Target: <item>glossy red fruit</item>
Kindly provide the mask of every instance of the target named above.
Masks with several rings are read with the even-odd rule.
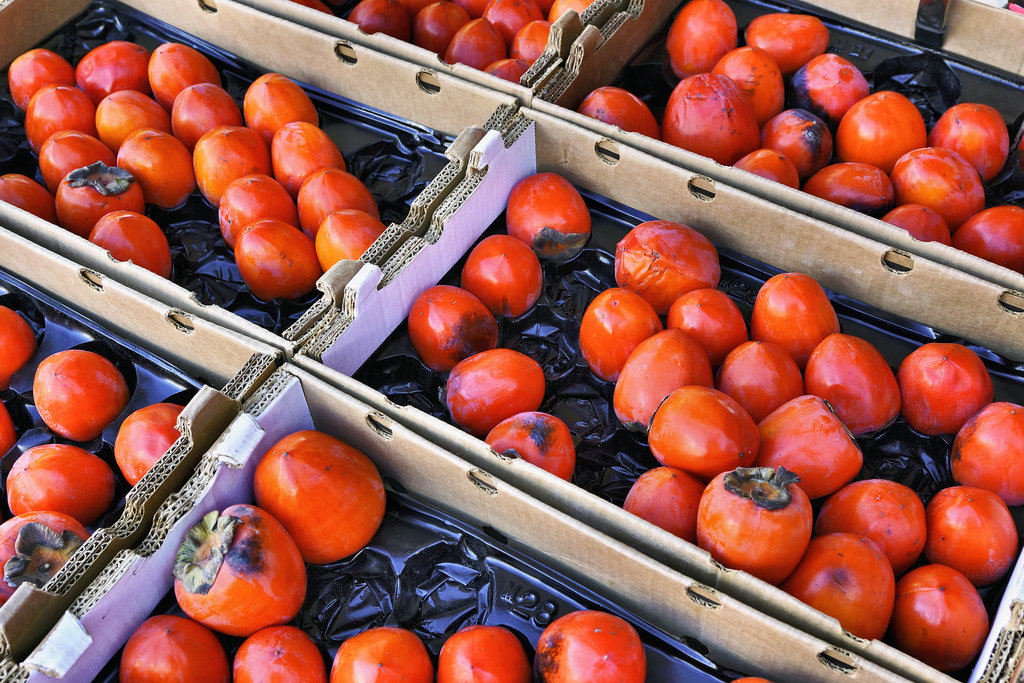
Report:
[[[513,350],[499,348],[478,353],[460,362],[451,370],[446,387],[446,405],[453,420],[460,426],[478,436],[484,436],[500,422],[518,413],[538,410],[545,394],[545,380],[543,371],[538,363],[528,356]]]
[[[665,142],[712,159],[721,164],[730,165],[761,146],[758,123],[751,104],[730,78],[716,74],[703,73],[683,79],[674,88],[667,103],[662,123],[662,138]]]
[[[182,406],[170,403],[155,403],[132,412],[121,424],[114,445],[114,458],[121,472],[130,485],[134,486],[156,463],[180,436],[176,421],[183,410]]]
[[[914,150],[897,159],[891,174],[897,204],[917,203],[931,208],[941,216],[953,234],[968,219],[984,209],[984,189],[977,171],[954,152],[939,148],[928,147]]]
[[[310,637],[293,625],[266,627],[249,636],[239,647],[233,659],[232,676],[233,683],[322,683],[327,683],[327,670],[319,649]]]
[[[570,182],[558,174],[546,172],[526,176],[514,186],[509,195],[506,210],[506,227],[508,234],[521,240],[535,251],[539,258],[560,262],[574,257],[583,247],[591,235],[591,219],[587,207],[580,194]]]
[[[437,372],[448,372],[461,361],[480,352],[496,348],[498,340],[498,327],[494,316],[480,300],[464,289],[446,285],[438,285],[425,290],[411,306],[408,322],[410,342],[423,364]]]
[[[589,93],[581,102],[576,111],[584,115],[618,127],[624,131],[637,133],[656,139],[660,138],[658,122],[646,104],[635,95],[627,90],[612,86],[604,86]]]
[[[740,344],[725,357],[716,379],[716,388],[734,398],[751,416],[758,423],[787,401],[804,394],[804,382],[799,368],[788,353],[775,343],[751,341]]]
[[[540,297],[543,284],[543,275],[540,263],[534,252],[520,240],[508,235],[492,235],[481,240],[470,252],[463,267],[461,278],[461,286],[478,298],[496,316],[517,317],[529,310]]]
[[[1010,204],[986,209],[969,218],[956,232],[952,240],[952,246],[1022,274],[1024,274],[1024,209]]]
[[[643,298],[631,290],[623,288],[611,288],[597,295],[588,306],[581,319],[579,339],[581,353],[593,373],[603,381],[615,381],[633,350],[644,340],[662,330],[662,325],[654,308]]]
[[[521,28],[533,21],[543,20],[544,16],[535,0],[489,0],[482,16],[494,26],[505,40],[507,48],[511,46],[514,38]]]
[[[167,239],[161,228],[149,217],[133,211],[111,211],[98,220],[89,235],[89,241],[107,250],[113,259],[120,261],[131,261],[137,265],[165,278],[169,278],[172,270],[171,255]]]
[[[810,112],[800,109],[789,109],[778,114],[765,123],[761,130],[760,147],[779,151],[793,162],[797,169],[800,180],[804,181],[825,167],[829,162],[832,156],[833,143],[832,136],[825,122]]]
[[[926,520],[928,532],[924,553],[929,562],[943,564],[959,571],[975,586],[985,586],[1000,580],[1012,567],[1020,545],[1014,520],[1005,502],[993,492],[969,486],[953,486],[940,491],[933,496],[926,507]]]
[[[888,176],[878,168],[868,164],[845,162],[824,167],[807,180],[802,189],[807,193],[871,216],[880,217],[892,208],[894,199],[894,188]]]
[[[33,152],[38,153],[42,145],[51,135],[66,130],[75,130],[97,138],[95,105],[84,92],[77,88],[66,86],[47,86],[37,91],[32,97],[26,111],[24,124],[26,137]]]
[[[643,683],[646,679],[646,656],[643,645],[635,629],[623,619],[602,611],[582,610],[569,613],[557,619],[545,628],[538,641],[533,667],[535,679],[552,683],[570,683],[576,681],[587,681],[591,683]]]
[[[671,68],[677,78],[683,79],[693,75],[710,71],[721,58],[737,46],[738,38],[736,18],[731,8],[721,0],[690,0],[672,22],[666,42]]]
[[[881,218],[883,221],[904,229],[913,237],[921,241],[935,241],[948,245],[952,243],[949,229],[942,217],[932,209],[919,204],[904,204],[893,209]]]
[[[985,104],[961,103],[949,108],[934,125],[928,136],[928,146],[948,149],[957,153],[977,170],[983,181],[990,181],[1005,165],[1009,150],[1009,136],[1006,124],[998,110]]]
[[[234,99],[222,88],[213,84],[202,83],[185,88],[176,98],[171,111],[172,127],[173,134],[192,152],[197,142],[207,133],[221,126],[242,126],[244,122],[241,111]]]
[[[675,390],[690,385],[699,385],[710,388],[714,382],[707,354],[700,344],[683,331],[676,328],[659,332],[641,342],[628,357],[617,379],[613,399],[613,404],[617,418],[626,427],[635,431],[646,432],[659,405]]]
[[[532,21],[523,26],[516,34],[510,46],[509,54],[510,58],[524,60],[531,66],[541,55],[548,44],[551,25],[551,21],[543,20]]]
[[[260,135],[265,144],[269,147],[277,130],[285,124],[296,121],[305,121],[315,126],[319,125],[318,113],[310,98],[302,88],[291,79],[277,73],[267,73],[255,80],[248,88],[243,100],[243,113],[246,125]]]
[[[157,615],[147,619],[132,633],[124,647],[119,666],[119,680],[128,683],[154,683],[172,680],[182,683],[228,683],[231,679],[228,658],[223,645],[210,629],[190,619],[174,615]]]
[[[169,113],[172,109],[175,99],[180,92],[186,88],[201,83],[207,83],[221,86],[220,75],[213,63],[204,55],[192,47],[179,43],[166,42],[160,45],[155,49],[150,57],[147,70],[149,83],[153,91],[153,96]]]
[[[414,17],[412,27],[412,43],[432,52],[443,54],[457,31],[470,20],[469,14],[461,7],[455,3],[448,0],[439,0],[423,7]]]
[[[18,370],[24,366],[35,353],[37,347],[34,330],[18,312],[6,306],[0,305],[0,391],[7,389],[11,378]]]
[[[36,409],[44,423],[54,432],[72,441],[88,441],[97,437],[125,408],[130,397],[128,387],[123,376],[113,363],[97,353],[78,349],[71,349],[51,354],[37,366],[33,384],[33,397]]]
[[[855,436],[880,429],[894,420],[899,413],[901,404],[899,386],[892,370],[877,348],[863,338],[842,334],[834,334],[825,338],[813,351],[806,366],[804,379],[806,392],[828,401],[835,413]]]
[[[52,223],[57,223],[58,219],[56,213],[54,197],[40,184],[24,175],[11,173],[0,175],[0,202],[5,202],[22,209],[42,219]]]
[[[193,166],[198,187],[206,199],[217,207],[228,185],[239,178],[255,174],[270,175],[272,171],[271,157],[267,145],[258,133],[249,128],[238,126],[220,126],[209,131],[196,142],[193,152]]]
[[[717,287],[721,273],[717,251],[712,243],[701,233],[683,224],[665,220],[652,220],[637,225],[616,245],[615,262],[616,283],[635,292],[648,301],[659,315],[666,315],[673,303],[681,296],[692,290]]]
[[[16,515],[32,512],[52,511],[67,514],[85,526],[94,522],[112,505],[115,492],[115,478],[110,466],[97,456],[76,446],[61,444],[44,444],[28,449],[15,462],[6,479],[7,501],[11,512]]]
[[[882,479],[870,479],[849,483],[829,497],[819,512],[815,525],[815,534],[819,536],[841,532],[867,537],[873,541],[887,558],[896,577],[902,574],[915,563],[923,550],[927,533],[925,507],[916,493],[906,485]]]
[[[293,198],[297,196],[304,181],[313,173],[324,168],[337,168],[344,171],[346,166],[343,156],[335,143],[322,129],[311,123],[304,121],[294,121],[282,125],[275,133],[270,144],[273,175],[285,188]]]
[[[13,567],[6,580],[0,582],[0,605],[7,602],[21,583],[29,582],[41,587],[61,570],[60,569],[89,536],[87,529],[71,516],[59,512],[44,511],[27,513],[12,517],[0,525],[0,566],[4,566],[18,554],[24,559],[15,560],[12,565],[21,565],[19,572]]]
[[[711,288],[702,288],[689,291],[674,301],[668,312],[666,328],[680,328],[702,346],[707,353],[712,368],[718,368],[730,351],[748,340],[746,323],[741,312],[733,300],[722,291]]]
[[[13,422],[5,405],[0,401],[0,457],[7,453],[17,442],[18,438]]]
[[[57,85],[73,87],[75,85],[74,68],[62,57],[53,51],[42,48],[37,48],[23,53],[13,60],[8,69],[8,88],[15,105],[23,111],[27,109],[32,96],[43,87]]]
[[[730,51],[715,64],[712,72],[729,77],[751,103],[758,125],[763,126],[783,110],[785,94],[782,75],[773,57],[764,51],[752,46],[744,46]]]
[[[576,454],[572,435],[564,421],[552,415],[542,412],[533,411],[516,414],[499,423],[486,435],[485,442],[498,453],[520,458],[565,480],[570,481],[575,467]]]
[[[489,65],[508,56],[507,46],[501,33],[486,20],[481,17],[472,19],[461,27],[452,38],[444,54],[444,61],[449,64],[464,64],[471,67],[483,70]],[[474,12],[468,12],[472,17]]]
[[[992,380],[984,364],[975,352],[960,344],[932,342],[921,346],[904,359],[896,373],[902,397],[901,413],[913,428],[925,434],[956,434],[969,418],[991,402],[993,398]]]
[[[530,683],[532,679],[530,662],[520,641],[512,632],[502,626],[472,625],[462,628],[445,641],[438,658],[437,683],[469,683],[475,681],[487,681],[491,683]]]
[[[756,462],[759,467],[784,467],[800,476],[799,486],[812,500],[836,492],[855,477],[863,464],[863,456],[852,436],[840,420],[819,397],[805,395],[792,400],[777,409],[758,424],[760,444]]]
[[[380,215],[375,200],[367,187],[354,175],[338,168],[325,168],[312,173],[301,186],[297,198],[297,203],[299,219],[302,230],[311,237],[315,238],[319,228],[329,213],[346,209],[359,209],[379,219]]]
[[[964,668],[977,656],[988,634],[989,624],[987,612],[978,592],[961,573],[942,565],[933,564],[915,568],[897,582],[895,603],[890,628],[891,640],[897,648],[941,671],[951,672]]]
[[[403,628],[391,627],[376,627],[362,632],[344,641],[335,656],[330,674],[330,683],[382,683],[389,681],[408,683],[434,683],[434,668],[428,652],[422,642],[413,632]]]
[[[835,138],[835,155],[842,161],[866,163],[879,167],[883,172],[890,174],[897,160],[905,153],[927,146],[927,135],[923,117],[911,101],[902,94],[891,91],[879,91],[860,100],[850,107],[839,123]]]
[[[752,310],[750,331],[752,340],[773,342],[786,350],[801,369],[805,366],[813,349],[828,335],[840,332],[838,318],[823,288],[812,277],[799,273],[781,273],[767,280],[758,293]]]
[[[325,272],[338,262],[344,260],[358,260],[385,231],[386,227],[380,220],[357,208],[333,212],[327,215],[318,230],[315,240],[315,247],[321,269]]]
[[[99,139],[79,131],[66,130],[51,135],[42,145],[39,151],[39,162],[40,172],[48,189],[55,193],[61,181],[69,172],[100,160],[109,166],[116,166],[116,156]]]
[[[91,99],[95,105],[114,91],[134,90],[148,96],[151,92],[148,75],[149,51],[140,45],[126,41],[115,40],[103,44],[91,50],[78,62],[75,72],[76,83]]]
[[[299,218],[295,203],[292,198],[280,183],[266,174],[253,174],[240,177],[227,185],[222,194],[218,208],[218,217],[222,236],[229,246],[233,248],[240,232],[251,223],[264,218],[275,218],[295,227],[299,227]]]
[[[813,58],[824,53],[827,49],[829,37],[828,30],[820,20],[812,16],[794,13],[771,13],[758,16],[749,23],[745,31],[746,43],[764,50],[773,56],[784,76],[792,74]]]
[[[235,246],[235,256],[240,275],[255,297],[267,301],[277,298],[294,299],[305,295],[313,290],[318,279],[322,275],[313,240],[296,228],[278,219],[268,218],[249,224],[238,237]]]
[[[795,72],[791,82],[792,103],[795,107],[809,111],[819,117],[834,131],[845,114],[854,104],[870,94],[870,88],[862,72],[848,60],[836,54],[826,53],[815,57]]]
[[[61,182],[56,193],[55,204],[58,222],[65,229],[84,238],[88,238],[97,222],[105,215],[113,211],[124,210],[142,214],[146,211],[143,191],[130,172],[118,167],[108,167],[99,160],[91,165],[72,171]]]
[[[96,127],[99,139],[112,150],[119,151],[121,145],[125,139],[140,129],[151,129],[171,133],[172,129],[170,115],[163,107],[152,98],[133,90],[123,90],[112,93],[103,99],[96,107]]]
[[[696,529],[697,511],[706,483],[681,469],[663,466],[649,470],[638,477],[630,489],[623,504],[625,510],[691,543],[696,543]]]
[[[382,33],[402,41],[409,42],[411,33],[412,17],[404,4],[398,0],[360,0],[346,18],[359,26],[362,32],[368,35]]]
[[[520,59],[502,59],[488,65],[484,70],[487,73],[507,81],[519,84],[523,75],[530,69],[530,64],[524,60]]]
[[[746,155],[733,164],[733,166],[796,189],[800,188],[800,179],[795,165],[783,154],[775,150],[761,148]]]
[[[967,421],[957,434],[953,444],[951,459],[952,474],[955,480],[963,485],[982,488],[994,492],[1009,506],[1018,506],[1024,504],[1024,408],[1017,404],[1006,402],[996,402],[984,407]]]
[[[183,203],[196,188],[196,184],[192,156],[180,141],[168,133],[150,129],[141,129],[130,135],[123,141],[117,155],[117,165],[129,171],[141,186],[146,203],[168,209],[176,207]]]

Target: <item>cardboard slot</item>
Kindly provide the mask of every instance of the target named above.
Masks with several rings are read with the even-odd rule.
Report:
[[[608,164],[613,166],[618,164],[620,160],[620,156],[617,145],[614,141],[603,139],[595,143],[595,152],[599,159]]]
[[[339,60],[348,65],[354,65],[358,63],[358,57],[356,49],[352,44],[344,41],[338,41],[335,45],[334,51]]]
[[[687,188],[692,196],[701,201],[710,202],[715,199],[716,194],[714,181],[709,178],[701,176],[696,176],[687,181]]]
[[[177,331],[186,334],[191,334],[195,332],[195,327],[192,316],[180,310],[172,309],[167,312],[165,317],[169,324]]]
[[[1018,316],[1024,315],[1024,295],[1019,292],[1005,291],[999,295],[998,302],[999,307],[1005,312],[1011,315]]]
[[[914,270],[914,257],[910,254],[899,250],[889,249],[883,255],[881,261],[884,268],[889,272],[900,277],[908,274]]]
[[[420,70],[416,76],[416,81],[421,90],[431,95],[435,95],[441,93],[441,85],[436,76],[433,72],[426,70]]]
[[[78,274],[81,280],[89,287],[97,291],[102,291],[104,286],[103,281],[103,275],[96,271],[84,268],[80,268]]]
[[[844,675],[851,675],[858,670],[857,662],[847,653],[834,649],[830,648],[819,653],[818,658],[823,665]]]

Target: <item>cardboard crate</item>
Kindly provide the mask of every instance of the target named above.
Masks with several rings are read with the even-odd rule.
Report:
[[[0,269],[36,286],[60,304],[93,323],[116,344],[129,344],[151,357],[178,367],[180,371],[204,382],[178,419],[181,436],[160,460],[126,495],[124,510],[112,525],[97,529],[86,542],[43,588],[24,583],[0,609],[0,654],[25,653],[52,627],[57,618],[118,552],[138,542],[145,535],[157,506],[189,477],[203,453],[240,409],[240,402],[249,394],[252,374],[258,375],[277,364],[277,351],[255,341],[159,303],[115,281],[76,264],[10,232],[0,229]]]
[[[61,674],[66,681],[92,678],[171,587],[174,553],[188,529],[208,511],[252,500],[252,476],[260,456],[279,439],[298,430],[315,428],[342,439],[370,456],[384,477],[413,496],[475,528],[488,530],[556,572],[595,590],[620,609],[684,642],[700,644],[712,661],[737,670],[757,672],[785,681],[896,681],[903,680],[858,657],[829,646],[660,564],[552,509],[491,474],[452,455],[370,407],[295,366],[284,365],[263,384],[203,458],[193,477],[159,509],[151,534],[135,548],[123,551],[72,605],[44,642],[21,664],[8,660],[0,664],[0,675],[11,681],[48,680],[43,673]]]
[[[1011,358],[1022,359],[1022,319],[998,307],[1002,288],[951,268],[922,259],[905,256],[880,243],[779,207],[624,145],[610,145],[604,137],[537,110],[510,111],[501,129],[505,149],[489,163],[488,174],[510,162],[523,176],[536,170],[558,172],[580,187],[658,218],[680,221],[699,230],[719,246],[745,254],[782,270],[808,273],[828,289],[874,307],[974,341]],[[642,550],[645,554],[757,608],[914,681],[953,680],[881,641],[863,641],[843,631],[836,621],[745,573],[721,568],[705,552],[560,479],[522,461],[500,456],[478,439],[415,408],[396,406],[365,384],[326,367],[316,360],[353,321],[339,320],[324,330],[325,339],[312,339],[295,358],[296,364],[322,377],[458,455],[600,531]],[[990,661],[994,669],[985,680],[997,681],[1020,662],[1023,629],[1017,618],[997,623],[992,630],[992,639],[975,672],[980,676]],[[463,187],[438,209],[438,217],[472,202],[489,210],[476,221],[498,218],[509,190],[504,186],[492,195],[470,174]],[[414,238],[407,243],[409,250],[422,249],[421,257],[429,258],[429,240]],[[928,293],[937,289],[947,295],[941,307]],[[1013,582],[1003,601],[1020,600]],[[679,188],[676,192],[650,193],[650,187]],[[461,229],[464,224],[449,221],[442,232]],[[448,272],[441,266],[432,272],[435,283]],[[373,309],[355,310],[355,317],[376,315]],[[535,165],[524,160],[532,149]]]

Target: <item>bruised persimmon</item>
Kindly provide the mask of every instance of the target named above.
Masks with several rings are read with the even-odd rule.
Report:
[[[1015,271],[1024,274],[1024,209],[1011,205],[1004,205],[989,208],[979,212],[963,223],[952,238],[952,246],[979,257]]]
[[[733,166],[796,189],[800,188],[800,180],[796,166],[782,153],[776,150],[761,148],[746,155],[734,163]]]
[[[163,231],[151,218],[134,211],[119,210],[110,212],[102,216],[95,224],[88,237],[89,241],[108,251],[113,258],[119,261],[129,261],[164,278],[169,278],[172,270],[171,256],[168,241]]]
[[[173,134],[192,152],[199,139],[209,132],[221,126],[242,126],[244,122],[241,111],[233,98],[222,88],[214,84],[200,83],[186,88],[177,95],[171,111],[171,121]]]
[[[845,114],[854,104],[870,94],[870,88],[862,72],[848,60],[836,54],[826,53],[815,57],[797,70],[790,83],[792,104],[796,107],[808,111],[819,117],[834,131]]]
[[[957,153],[977,170],[983,181],[990,181],[1005,165],[1009,151],[1009,134],[1006,124],[998,110],[988,105],[971,103],[961,103],[947,109],[933,127],[928,136],[928,146],[948,149]]]
[[[668,311],[666,328],[679,328],[700,344],[707,353],[712,368],[718,368],[731,350],[748,340],[747,326],[742,314],[733,300],[722,291],[712,288],[701,288],[687,292],[675,300]]]
[[[68,86],[46,86],[37,91],[32,97],[26,110],[24,124],[26,137],[33,152],[38,153],[43,143],[53,134],[66,130],[75,130],[97,138],[95,105],[83,91],[77,88]]]
[[[976,170],[954,151],[933,147],[925,147],[911,151],[900,157],[892,168],[891,179],[894,187],[896,203],[900,205],[914,203],[929,207],[940,215],[954,235],[961,225],[969,218],[982,210],[985,203],[984,187]]]
[[[343,641],[334,658],[330,674],[330,683],[381,683],[385,681],[400,681],[404,683],[434,683],[434,668],[428,651],[420,639],[411,631],[400,627],[381,626],[366,630]]]
[[[647,680],[647,662],[644,646],[636,630],[624,619],[600,610],[578,610],[561,616],[546,626],[538,641],[534,661],[534,679],[551,683],[572,683],[578,681],[593,683],[642,683]]]
[[[512,416],[500,422],[488,432],[485,442],[498,453],[518,457],[566,481],[570,481],[574,472],[576,456],[572,435],[564,421],[547,413],[536,411],[526,411]]]
[[[220,126],[203,135],[196,143],[193,153],[193,163],[197,184],[204,197],[215,206],[219,205],[221,197],[229,184],[239,178],[253,174],[271,175],[272,171],[271,159],[268,147],[261,136],[250,128],[239,126]]]
[[[110,466],[99,457],[77,446],[62,444],[43,444],[26,450],[14,463],[6,480],[8,506],[15,515],[33,512],[47,511],[65,513],[85,526],[95,521],[111,506],[115,492],[115,478]]]
[[[785,349],[801,369],[805,366],[812,351],[828,335],[840,332],[838,318],[823,288],[811,277],[801,273],[781,273],[767,280],[758,292],[752,311],[750,332],[752,340],[773,342]]]
[[[758,125],[762,126],[783,110],[785,96],[782,75],[773,57],[766,52],[755,47],[745,46],[732,50],[723,56],[714,66],[711,72],[731,78],[741,92],[751,103]]]
[[[752,105],[730,78],[718,74],[702,73],[684,79],[675,86],[668,100],[662,122],[662,138],[665,142],[712,159],[721,164],[730,165],[742,157],[760,147],[759,129]]]
[[[156,463],[181,435],[177,425],[178,416],[184,411],[182,406],[171,403],[162,402],[148,405],[134,411],[124,420],[119,428],[114,444],[114,458],[121,472],[130,485],[134,486]]]
[[[422,362],[436,372],[448,372],[461,361],[479,352],[496,348],[498,340],[498,327],[495,318],[483,303],[467,290],[447,285],[437,285],[426,290],[417,297],[410,310],[408,321],[409,336],[413,347]]]
[[[153,99],[134,90],[122,90],[110,94],[96,106],[96,126],[99,139],[112,150],[118,151],[123,141],[137,130],[150,129],[171,133],[172,129],[170,115],[162,106]]]
[[[779,151],[794,163],[801,181],[806,180],[826,166],[832,157],[833,143],[832,135],[827,126],[821,119],[807,111],[800,109],[789,109],[778,114],[765,123],[761,131],[760,147]]]
[[[510,46],[509,54],[510,58],[524,60],[530,65],[538,59],[548,44],[551,25],[549,21],[543,19],[532,21],[521,27],[514,37]]]
[[[644,340],[662,330],[662,324],[655,309],[647,301],[630,289],[622,288],[610,288],[597,295],[588,306],[581,319],[579,335],[580,352],[593,373],[603,381],[616,381],[623,366],[635,348]]]
[[[179,43],[168,42],[160,45],[152,52],[147,66],[148,80],[152,90],[154,99],[170,112],[178,94],[187,87],[201,83],[208,83],[221,86],[220,75],[215,66],[207,57],[192,47]]]
[[[470,625],[461,628],[446,640],[438,656],[437,683],[464,683],[468,681],[485,680],[497,683],[530,683],[532,679],[531,665],[523,646],[515,635],[504,626]]]
[[[706,486],[705,482],[679,468],[661,466],[649,470],[638,477],[629,490],[623,504],[625,510],[691,543],[696,543],[696,516],[701,496]]]
[[[514,38],[523,27],[534,21],[541,21],[545,18],[535,0],[489,0],[484,10],[482,17],[488,21],[495,27],[505,40],[507,47],[511,47]]]
[[[519,413],[538,410],[545,393],[545,374],[536,361],[522,353],[509,349],[497,348],[477,353],[461,361],[452,368],[447,381],[445,392],[446,407],[455,423],[477,436],[484,436],[503,420]]]
[[[483,70],[489,65],[497,61],[508,57],[508,52],[504,37],[499,31],[484,18],[478,17],[469,21],[459,28],[452,38],[443,56],[444,61],[449,64],[464,64],[470,67]]]
[[[205,626],[191,619],[175,615],[155,615],[142,622],[129,637],[122,652],[119,667],[119,680],[140,683],[161,680],[174,680],[180,683],[228,683],[231,679],[228,657],[223,645],[214,633]]]
[[[95,47],[83,56],[76,66],[75,73],[76,83],[90,98],[96,105],[111,93],[123,90],[134,90],[148,96],[151,92],[148,74],[150,52],[140,45],[128,41],[114,40]]]
[[[1007,504],[996,494],[988,490],[969,486],[950,486],[933,495],[926,508],[926,524],[928,532],[923,553],[929,562],[943,564],[959,571],[975,586],[986,586],[999,580],[1013,567],[1019,546],[1018,531]]]
[[[319,127],[304,121],[295,121],[282,125],[274,135],[271,142],[271,157],[274,177],[282,184],[292,197],[296,197],[304,181],[315,171],[325,168],[347,169],[344,159],[335,142]]]
[[[144,192],[129,171],[116,167],[108,167],[99,160],[93,164],[68,173],[58,187],[55,200],[57,219],[60,226],[84,238],[88,238],[98,220],[111,211],[126,210],[142,214],[145,210]]]
[[[35,353],[37,346],[34,332],[26,320],[16,311],[6,306],[0,305],[0,391],[7,390],[11,378]]]
[[[959,431],[953,443],[950,460],[952,477],[960,484],[981,488],[994,492],[1009,506],[1018,506],[1024,503],[1024,408],[1019,404],[1001,401],[987,405],[969,419]]]
[[[321,653],[315,642],[304,632],[295,626],[283,625],[266,627],[249,636],[239,647],[234,656],[232,666],[232,683],[283,683],[300,680],[306,683],[327,683],[327,670]]]
[[[319,117],[316,109],[307,93],[299,85],[289,78],[277,73],[267,73],[255,80],[248,88],[243,99],[243,114],[246,126],[258,133],[268,147],[278,129],[285,124],[295,121],[305,121],[315,126],[319,125]]]
[[[902,398],[901,413],[913,429],[928,435],[957,433],[969,418],[991,402],[994,394],[992,380],[986,367],[976,353],[962,344],[931,342],[918,347],[903,360],[898,369],[897,376]]]
[[[363,254],[385,230],[384,224],[378,219],[358,209],[346,209],[328,214],[318,229],[314,243],[321,269],[325,272],[340,260],[358,260]]]
[[[74,69],[69,62],[53,51],[43,48],[36,48],[23,53],[14,59],[8,68],[8,88],[15,105],[23,111],[27,109],[32,96],[43,87],[57,85],[73,87],[75,83]]]
[[[853,162],[843,162],[823,167],[807,179],[803,187],[804,192],[862,213],[876,217],[886,214],[893,207],[894,195],[893,184],[888,176],[879,168],[868,164]]]
[[[369,190],[356,176],[339,168],[323,168],[310,174],[300,188],[296,199],[300,226],[305,233],[314,239],[320,226],[329,213],[348,209],[357,209],[379,219],[380,215],[375,201]]]
[[[948,245],[952,243],[949,229],[942,217],[933,210],[920,204],[903,204],[893,209],[883,216],[881,220],[904,229],[913,237],[921,241],[935,241]]]
[[[187,149],[177,138],[166,132],[145,128],[136,131],[124,140],[117,154],[117,165],[131,172],[142,189],[146,203],[168,209],[176,207],[184,202],[196,187],[196,181],[192,156]]]
[[[639,343],[628,357],[617,378],[613,398],[613,406],[617,417],[622,424],[635,431],[646,432],[656,411],[667,396],[680,387],[691,385],[713,386],[713,377],[707,354],[700,344],[680,329],[672,328],[658,332]]]
[[[449,0],[439,0],[422,8],[414,17],[412,27],[412,42],[416,45],[430,51],[443,55],[456,32],[470,20],[468,13],[460,6]]]
[[[591,219],[587,207],[580,194],[570,182],[560,175],[548,171],[527,176],[518,182],[512,189],[507,200],[506,215],[506,227],[508,234],[521,240],[535,251],[538,257],[558,262],[573,258],[583,247],[591,235]]]
[[[461,286],[474,295],[496,316],[515,317],[522,315],[531,308],[540,296],[543,284],[543,272],[536,254],[520,240],[508,235],[491,235],[480,241],[470,252],[464,264],[461,276]]]
[[[671,69],[677,78],[683,79],[693,75],[710,71],[723,56],[737,47],[738,38],[736,18],[731,8],[721,0],[690,0],[677,15],[670,26],[666,43]]]
[[[520,83],[522,76],[530,69],[530,64],[524,60],[520,59],[510,59],[501,59],[488,65],[484,70],[487,73],[512,83]]]
[[[370,35],[381,33],[406,42],[410,40],[412,20],[413,18],[404,4],[399,0],[360,0],[346,18],[357,25],[363,33]]]
[[[927,134],[923,117],[915,105],[904,95],[891,91],[880,91],[859,100],[850,107],[839,122],[835,137],[835,154],[841,161],[867,163],[876,166],[887,174],[891,174],[896,161],[904,154],[927,146]]]
[[[762,49],[772,55],[784,77],[792,74],[813,58],[824,53],[828,46],[829,32],[820,19],[809,15],[793,13],[769,13],[758,16],[749,23],[745,31],[746,44]]]
[[[589,93],[581,102],[576,111],[589,117],[614,125],[627,132],[635,132],[656,139],[660,137],[658,122],[646,104],[635,95],[624,89],[613,86],[603,86]]]
[[[69,172],[101,160],[108,166],[116,166],[116,158],[114,153],[96,137],[79,131],[65,130],[51,135],[42,145],[39,151],[39,162],[40,172],[48,189],[55,193],[61,181]]]
[[[741,344],[728,353],[723,361],[716,378],[716,388],[734,398],[751,416],[754,421],[758,423],[783,404],[792,399],[804,394],[804,382],[799,369],[792,357],[782,347],[770,342],[749,341]]]
[[[266,218],[247,225],[237,237],[234,249],[236,262],[241,276],[254,295],[264,301],[280,298],[294,299],[311,292],[322,273],[317,256],[313,240],[297,228],[278,219]]]
[[[0,581],[0,606],[8,601],[20,583],[29,582],[41,587],[53,577],[89,536],[88,529],[70,515],[52,511],[27,512],[13,517],[0,524],[0,566],[4,566],[18,554],[22,557],[14,561],[12,571],[4,581]]]
[[[278,181],[265,174],[254,174],[241,177],[231,182],[224,190],[218,208],[218,216],[221,233],[227,244],[233,248],[239,233],[251,223],[264,218],[275,218],[295,227],[299,227],[298,213],[293,199]]]
[[[37,366],[33,383],[33,396],[36,409],[44,423],[56,434],[75,441],[89,441],[99,436],[127,405],[129,398],[129,389],[123,376],[113,363],[97,353],[76,348],[51,354]]]
[[[52,223],[58,223],[54,196],[44,187],[32,179],[20,174],[12,173],[0,175],[0,202],[5,202],[24,210],[42,219]]]

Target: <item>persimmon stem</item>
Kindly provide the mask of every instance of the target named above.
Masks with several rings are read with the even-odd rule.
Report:
[[[770,467],[738,468],[726,474],[723,481],[724,486],[729,492],[746,499],[765,509],[772,510],[782,509],[789,505],[792,496],[787,486],[800,482],[800,477],[795,473],[780,466],[777,470]]]
[[[232,515],[221,516],[219,512],[215,510],[208,513],[190,529],[176,554],[173,575],[181,581],[184,588],[190,593],[207,594],[212,587],[220,568],[231,545],[236,527],[240,520]]]
[[[104,196],[113,196],[121,194],[128,190],[135,181],[134,177],[128,170],[115,166],[107,166],[103,161],[97,161],[92,164],[72,171],[68,174],[67,179],[68,186],[75,188],[86,186],[91,187]]]
[[[15,541],[15,554],[8,559],[4,566],[4,581],[14,589],[22,583],[30,583],[41,588],[54,576],[70,557],[85,541],[71,530],[66,530],[59,534],[48,526],[38,522],[30,522],[21,528]]]

